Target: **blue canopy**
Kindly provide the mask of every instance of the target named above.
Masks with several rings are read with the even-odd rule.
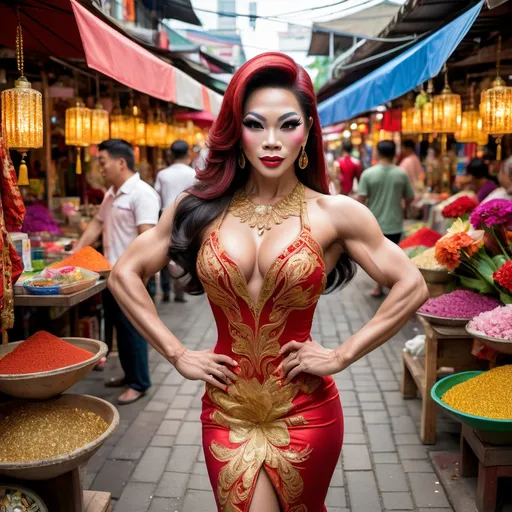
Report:
[[[459,44],[475,21],[483,5],[483,0],[451,22],[401,54],[343,90],[319,104],[319,113],[322,126],[326,126],[349,119],[403,95],[438,74],[449,57]]]

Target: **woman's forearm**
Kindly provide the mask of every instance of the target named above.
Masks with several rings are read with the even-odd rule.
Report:
[[[131,270],[122,270],[115,267],[109,278],[109,288],[123,311],[141,335],[162,355],[173,364],[185,350],[183,346],[165,325],[159,317],[155,305],[152,301],[141,277]]]
[[[404,326],[411,316],[423,303],[428,297],[428,291],[422,277],[413,279],[409,278],[397,282],[391,289],[389,294],[373,318],[362,328],[336,349],[336,355],[340,363],[340,371],[344,369],[382,344],[393,336]]]

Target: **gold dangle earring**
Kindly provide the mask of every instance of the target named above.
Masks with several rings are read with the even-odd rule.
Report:
[[[240,154],[238,158],[238,163],[240,168],[243,169],[244,169],[246,165],[246,161],[245,156],[243,152],[242,148],[240,148]]]
[[[305,146],[306,145],[302,146],[302,150],[299,159],[299,167],[302,171],[303,170],[307,167],[309,162],[307,154],[305,150]]]

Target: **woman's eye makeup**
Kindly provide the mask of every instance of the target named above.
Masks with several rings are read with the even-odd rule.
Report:
[[[281,129],[288,130],[292,130],[301,125],[303,121],[300,117],[296,119],[288,120],[282,124]],[[251,118],[247,118],[242,121],[244,126],[250,129],[255,129],[259,130],[264,128],[261,122]]]
[[[294,129],[302,124],[302,119],[298,118],[296,119],[289,120],[284,123],[283,124],[281,128],[287,130]]]
[[[250,129],[263,129],[263,127],[261,123],[260,122],[250,118],[248,118],[243,120],[243,125]]]

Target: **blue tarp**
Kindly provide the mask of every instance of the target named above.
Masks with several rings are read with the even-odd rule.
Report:
[[[459,44],[475,21],[483,5],[483,0],[453,21],[358,81],[318,105],[321,124],[325,126],[350,119],[358,115],[403,95],[438,74],[449,57]]]

